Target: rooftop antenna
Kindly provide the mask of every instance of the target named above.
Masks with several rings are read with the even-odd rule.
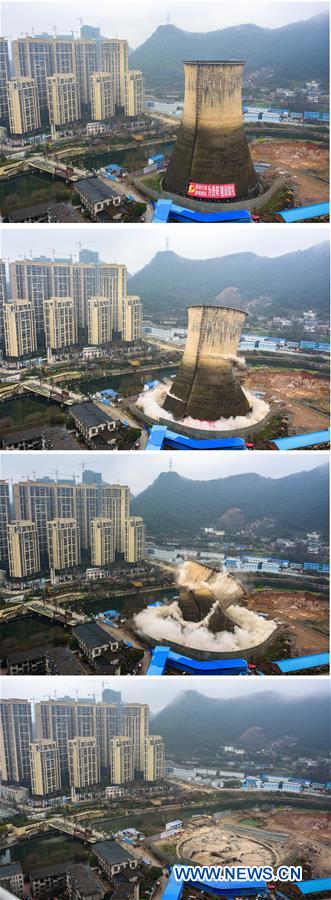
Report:
[[[173,470],[173,461],[171,457],[170,456],[169,463],[169,472],[172,472]]]
[[[170,12],[168,9],[166,17],[166,24],[169,25],[170,25]]]
[[[170,249],[170,238],[168,235],[166,238],[166,251],[169,251]]]

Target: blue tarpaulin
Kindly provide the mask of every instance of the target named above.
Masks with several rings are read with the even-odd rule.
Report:
[[[317,444],[327,443],[330,441],[331,433],[330,429],[325,429],[325,430],[317,432],[302,434],[276,439],[273,442],[279,450],[293,450],[308,447]]]
[[[329,653],[322,653],[294,658],[286,660],[273,661],[273,665],[278,667],[281,672],[285,674],[306,669],[313,668],[324,667],[329,665]]]
[[[299,208],[279,211],[278,214],[282,218],[284,222],[290,223],[303,221],[307,219],[311,219],[328,216],[329,214],[329,203],[322,203],[308,206],[306,206]]]

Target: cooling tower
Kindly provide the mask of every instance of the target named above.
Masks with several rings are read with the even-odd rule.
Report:
[[[237,352],[242,328],[247,314],[241,310],[224,307],[192,306],[188,308],[188,334],[184,352],[178,372],[163,405],[164,409],[171,413],[178,421],[188,417],[202,421],[217,421],[221,418],[244,416],[250,411],[250,406],[247,398],[234,374],[232,361],[228,357],[234,357]]]
[[[217,633],[223,630],[234,631],[235,624],[226,611],[233,603],[241,604],[245,595],[245,591],[240,582],[231,575],[227,574],[222,574],[212,567],[188,559],[184,567],[184,575],[185,581],[180,587],[180,594],[178,603],[183,619],[187,622],[192,622],[196,623],[204,621],[208,617],[208,629],[213,633]]]
[[[202,200],[222,201],[227,199],[240,200],[256,196],[259,192],[259,182],[253,166],[243,125],[242,102],[242,78],[244,62],[232,60],[207,62],[191,61],[184,63],[185,89],[183,116],[176,142],[163,183],[164,190]]]

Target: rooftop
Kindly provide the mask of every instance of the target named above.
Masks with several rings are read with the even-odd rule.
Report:
[[[9,864],[0,865],[0,881],[5,878],[7,878],[16,875],[22,874],[22,870],[21,866],[19,862],[7,863]]]
[[[102,898],[105,892],[99,880],[88,865],[78,864],[74,864],[66,867],[66,873],[68,877],[74,881],[76,888],[84,895],[92,894],[94,899],[98,895]]]
[[[77,191],[93,203],[103,202],[106,200],[120,197],[119,192],[103,181],[97,176],[91,176],[93,177],[82,179],[77,182],[75,186]]]
[[[71,408],[71,414],[90,428],[99,424],[110,423],[110,419],[100,408],[90,401],[74,404]]]
[[[80,638],[84,642],[88,644],[92,647],[101,647],[109,644],[118,643],[117,639],[108,633],[95,623],[84,624],[79,625],[72,629],[72,634]]]
[[[134,857],[114,840],[107,840],[94,844],[93,851],[97,856],[101,856],[105,861],[113,865],[134,861]]]

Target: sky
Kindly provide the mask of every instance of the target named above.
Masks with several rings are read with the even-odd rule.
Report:
[[[304,250],[325,240],[325,228],[315,224],[313,228],[299,226],[280,230],[279,226],[270,224],[267,229],[261,228],[248,229],[244,226],[237,225],[235,229],[216,229],[212,226],[204,225],[193,228],[169,229],[167,225],[156,228],[151,224],[142,229],[138,226],[98,226],[78,228],[70,226],[45,230],[44,225],[11,229],[3,229],[1,241],[1,256],[6,259],[13,259],[45,255],[49,257],[78,256],[80,241],[84,248],[99,252],[101,258],[106,262],[124,263],[132,275],[149,262],[158,251],[169,249],[181,256],[193,259],[206,259],[241,252],[252,252],[262,256],[275,257],[299,250]]]
[[[263,27],[276,28],[294,21],[308,19],[312,16],[328,10],[328,4],[321,2],[273,2],[266,0],[257,3],[237,2],[233,4],[221,3],[217,0],[146,0],[141,4],[133,0],[128,0],[121,4],[108,4],[104,2],[94,2],[91,10],[91,3],[85,2],[68,4],[63,2],[51,3],[41,0],[37,2],[8,0],[2,4],[2,34],[14,38],[26,33],[30,33],[33,28],[37,34],[43,32],[52,33],[55,25],[58,33],[79,32],[81,17],[84,24],[90,24],[101,29],[101,33],[106,37],[127,38],[132,49],[138,46],[159,26],[168,22],[185,30],[206,32],[240,24],[253,23]]]
[[[38,701],[43,699],[54,698],[54,691],[57,697],[66,696],[86,698],[93,694],[100,700],[103,687],[121,691],[123,702],[140,702],[149,704],[152,712],[155,713],[177,698],[185,690],[195,690],[207,697],[223,699],[234,699],[238,697],[256,695],[268,691],[272,691],[285,700],[290,699],[325,695],[329,688],[327,676],[316,679],[289,677],[283,679],[272,677],[242,679],[238,678],[201,678],[192,676],[183,684],[183,678],[169,676],[162,679],[162,691],[160,691],[160,681],[158,677],[142,678],[126,676],[106,677],[101,682],[97,677],[79,676],[50,676],[46,679],[42,676],[34,676],[33,679],[6,676],[1,679],[1,690],[2,698],[20,698]]]
[[[305,470],[310,470],[328,461],[328,453],[279,454],[268,451],[256,453],[234,454],[211,454],[205,451],[181,454],[161,453],[136,454],[122,452],[118,454],[101,453],[55,452],[50,451],[45,455],[44,451],[34,452],[30,451],[23,453],[0,454],[0,478],[5,479],[23,480],[28,476],[32,478],[46,476],[54,478],[55,469],[58,473],[58,479],[71,478],[74,472],[80,482],[83,461],[86,469],[101,472],[105,481],[112,483],[128,484],[133,494],[138,494],[154,481],[160,473],[168,471],[170,458],[172,461],[173,471],[188,479],[207,480],[250,472],[254,472],[266,477],[277,478]]]

